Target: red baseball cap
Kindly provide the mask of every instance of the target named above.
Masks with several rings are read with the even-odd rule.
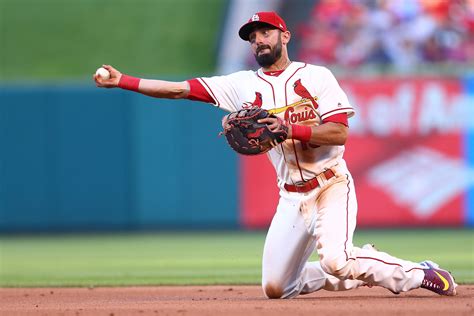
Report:
[[[249,41],[249,34],[253,31],[255,26],[259,24],[266,24],[279,29],[284,32],[288,31],[285,21],[275,12],[257,12],[249,19],[247,23],[242,26],[239,31],[239,35],[244,41]]]

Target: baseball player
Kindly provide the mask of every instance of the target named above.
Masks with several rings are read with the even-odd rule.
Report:
[[[403,292],[422,287],[442,295],[456,295],[456,285],[451,274],[430,261],[419,263],[398,259],[369,245],[360,248],[353,245],[352,241],[356,223],[357,206],[354,182],[343,158],[344,148],[349,129],[348,118],[354,115],[354,110],[332,73],[325,67],[292,61],[288,57],[287,45],[292,37],[283,19],[274,12],[257,12],[240,29],[238,33],[243,40],[248,42],[257,62],[262,67],[256,71],[242,71],[223,76],[196,78],[181,82],[142,79],[123,74],[109,65],[103,65],[112,75],[107,80],[95,74],[94,79],[98,87],[112,88],[118,87],[158,98],[183,98],[210,103],[230,113],[248,107],[260,107],[275,115],[262,120],[271,131],[278,131],[284,123],[288,129],[288,139],[272,149],[267,154],[277,173],[280,192],[279,202],[265,241],[262,266],[262,288],[267,298],[289,298],[323,289],[333,291],[346,290],[364,286],[381,286],[395,293]],[[319,256],[319,262],[308,262],[310,255],[316,251]]]

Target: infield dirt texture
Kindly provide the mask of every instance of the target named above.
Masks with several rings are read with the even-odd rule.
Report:
[[[360,231],[356,233],[356,244],[364,244],[374,240],[380,248],[401,257],[417,261],[430,258],[452,271],[458,282],[458,297],[444,297],[422,289],[396,295],[382,288],[363,288],[345,292],[332,292],[322,291],[288,300],[266,300],[259,285],[261,277],[261,253],[266,232],[179,233],[139,234],[59,235],[33,236],[0,236],[0,315],[103,315],[107,316],[128,315],[248,315],[345,315],[474,315],[474,267],[473,232],[469,230],[385,230],[380,231]]]
[[[0,290],[2,300],[0,311],[2,315],[106,315],[110,316],[127,315],[260,315],[372,315],[473,315],[474,286],[469,285],[458,286],[458,295],[454,297],[443,297],[421,289],[396,295],[382,288],[364,288],[343,292],[333,292],[321,291],[289,300],[272,300],[264,299],[260,286],[189,286],[98,288],[13,288]]]

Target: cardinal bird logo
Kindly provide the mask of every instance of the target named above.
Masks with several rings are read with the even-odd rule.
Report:
[[[256,130],[256,131],[252,133],[248,133],[247,136],[249,138],[256,138],[260,137],[263,133],[266,127],[263,127]]]
[[[311,95],[307,89],[303,85],[301,82],[301,79],[298,79],[293,85],[295,93],[302,98],[305,98],[310,100],[315,111],[318,107],[318,104],[314,98]]]
[[[245,102],[244,104],[244,108],[252,107],[256,106],[261,108],[263,103],[262,98],[262,94],[259,92],[255,92],[255,99],[252,103],[248,102]]]
[[[261,107],[263,102],[262,101],[262,94],[259,92],[255,92],[256,97],[255,98],[255,99],[252,104],[252,106],[256,106]]]

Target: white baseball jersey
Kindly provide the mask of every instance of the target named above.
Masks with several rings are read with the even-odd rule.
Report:
[[[214,104],[222,109],[232,112],[250,106],[259,106],[267,110],[292,124],[307,125],[317,125],[334,114],[347,113],[350,118],[355,112],[333,75],[327,68],[293,61],[283,72],[276,76],[266,74],[260,69],[256,71],[243,71],[224,76],[197,79],[210,95]],[[286,183],[290,184],[311,179],[326,169],[336,165],[342,158],[344,151],[344,146],[319,146],[292,139],[288,139],[279,146],[271,150],[268,155],[277,172],[280,188]]]
[[[396,293],[419,287],[423,279],[423,267],[416,263],[403,260],[378,251],[371,247],[356,248],[351,241],[356,224],[357,204],[353,180],[343,160],[344,146],[319,146],[293,139],[289,139],[267,153],[276,170],[281,191],[279,203],[266,237],[262,261],[262,286],[267,297],[276,298],[288,298],[322,289],[334,291],[356,288],[362,285],[380,285]],[[235,111],[246,107],[257,106],[264,108],[293,124],[306,125],[317,125],[327,121],[342,122],[335,117],[344,113],[351,117],[355,112],[331,72],[326,68],[297,62],[293,63],[277,76],[259,71],[243,71],[224,76],[189,80],[191,87],[190,99],[210,102],[227,111]],[[328,179],[318,177],[318,187],[305,193],[292,193],[284,190],[284,185],[311,179],[327,169],[331,168],[335,176]],[[319,254],[321,262],[307,262],[314,250]]]

